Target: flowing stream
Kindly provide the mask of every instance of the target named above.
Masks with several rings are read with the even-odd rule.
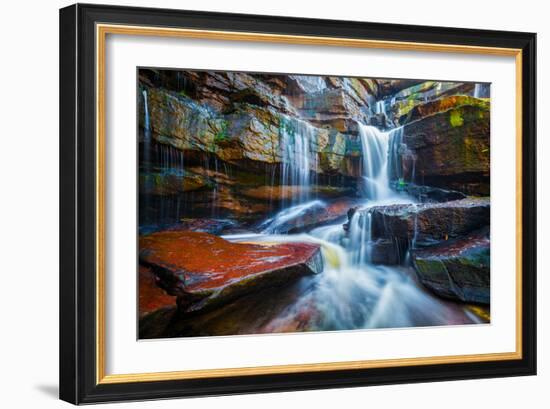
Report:
[[[312,242],[320,245],[324,262],[324,271],[316,276],[307,277],[302,280],[303,292],[295,304],[289,306],[275,321],[274,328],[296,318],[304,308],[314,306],[317,316],[312,330],[346,330],[355,329],[441,325],[475,322],[475,318],[467,314],[454,304],[439,300],[424,290],[416,283],[410,267],[377,265],[372,262],[371,214],[369,209],[375,206],[402,203],[414,203],[412,198],[392,190],[390,180],[398,171],[399,152],[403,139],[403,128],[398,128],[384,133],[373,126],[359,125],[363,157],[364,200],[351,219],[347,234],[342,227],[344,221],[331,225],[319,227],[300,234],[281,234],[282,228],[292,220],[298,220],[309,212],[327,205],[319,200],[310,200],[307,194],[301,194],[280,212],[260,224],[260,233],[225,235],[225,239],[237,242]],[[311,173],[315,165],[312,161],[310,146],[311,134],[305,122],[282,136],[285,152],[285,157],[282,182],[307,188],[311,182]]]

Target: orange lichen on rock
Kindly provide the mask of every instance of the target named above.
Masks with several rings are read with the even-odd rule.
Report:
[[[159,278],[161,286],[171,294],[185,298],[194,304],[206,298],[220,300],[232,299],[239,295],[261,288],[283,285],[302,275],[318,273],[322,270],[322,260],[319,245],[308,243],[259,244],[243,243],[233,243],[208,233],[184,231],[162,231],[140,238],[140,262],[150,267]]]
[[[140,317],[145,315],[160,308],[176,305],[176,297],[169,295],[157,285],[157,280],[155,276],[149,268],[139,265],[139,313]]]

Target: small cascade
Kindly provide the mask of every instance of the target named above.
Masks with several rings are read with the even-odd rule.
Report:
[[[144,137],[145,141],[150,141],[151,137],[150,120],[148,105],[148,98],[147,91],[144,89],[142,92],[143,97],[144,101]]]
[[[406,265],[410,265],[411,263],[411,259],[410,252],[415,250],[416,248],[417,239],[418,235],[418,207],[416,203],[412,203],[413,210],[415,215],[414,222],[414,228],[413,237],[410,239],[409,244],[404,260],[404,264]]]
[[[157,147],[157,161],[163,173],[167,173],[184,174],[184,155],[182,151],[170,145],[158,144]]]
[[[380,100],[376,102],[375,109],[375,113],[378,114],[382,114],[387,115],[386,113],[386,109],[385,102],[382,100]]]
[[[392,180],[397,180],[403,178],[403,169],[402,165],[401,154],[403,142],[404,132],[403,127],[399,127],[390,131],[390,136],[388,158],[388,164],[389,178]]]
[[[400,149],[403,139],[403,129],[402,127],[391,130],[387,132],[382,132],[378,128],[371,126],[359,124],[359,132],[361,140],[363,156],[363,176],[365,180],[365,188],[367,198],[373,200],[383,200],[395,195],[390,186],[390,179],[402,176],[400,153]]]
[[[260,225],[262,229],[262,233],[269,234],[285,232],[294,228],[300,227],[301,219],[305,216],[319,209],[326,207],[326,205],[323,201],[317,200],[312,201],[286,208],[281,211],[271,218],[267,220]]]
[[[145,165],[149,167],[150,161],[151,137],[150,119],[148,105],[148,98],[147,91],[144,89],[142,92],[144,103],[144,129],[143,152],[143,160]]]
[[[349,242],[348,246],[350,251],[353,265],[360,267],[365,265],[371,262],[372,234],[372,214],[369,209],[366,211],[356,211],[350,220],[349,235]]]
[[[417,205],[414,203],[412,204],[414,211],[415,215],[414,222],[414,230],[413,237],[409,246],[412,250],[416,249],[416,245],[418,233],[418,209]]]
[[[482,88],[482,84],[478,83],[476,83],[474,87],[474,95],[472,95],[476,98],[481,98]]]
[[[281,118],[281,124],[279,129],[280,139],[280,144],[282,152],[282,167],[280,184],[282,185],[299,187],[298,194],[293,196],[292,204],[303,203],[309,199],[309,191],[312,184],[312,178],[313,170],[317,169],[317,156],[312,147],[315,141],[315,129],[308,122],[285,116]]]

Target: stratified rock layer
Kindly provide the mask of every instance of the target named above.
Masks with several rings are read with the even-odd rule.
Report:
[[[404,205],[377,206],[370,209],[372,216],[372,237],[388,239],[399,238],[414,241],[417,246],[430,245],[440,241],[458,237],[469,232],[480,228],[488,224],[490,219],[490,202],[488,198],[468,198],[459,200],[440,203],[408,204]]]
[[[421,282],[432,291],[441,296],[462,301],[488,304],[490,300],[490,246],[488,229],[483,229],[460,239],[452,240],[440,245],[412,251],[411,257],[414,267]]]
[[[451,100],[439,101],[415,111],[417,115],[428,114],[405,125],[403,142],[412,153],[414,158],[414,164],[409,160],[404,160],[404,180],[413,180],[416,184],[455,189],[469,194],[488,195],[490,190],[489,176],[490,168],[490,115],[488,103],[475,102],[474,98],[467,97],[468,101],[458,101],[458,97],[451,97]],[[440,108],[446,109],[437,113]]]

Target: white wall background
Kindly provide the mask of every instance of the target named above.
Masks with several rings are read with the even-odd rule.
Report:
[[[71,4],[67,1],[12,1],[3,3],[0,31],[2,61],[0,65],[0,184],[2,193],[0,203],[0,278],[0,306],[2,313],[0,344],[0,405],[7,408],[30,407],[48,408],[66,406],[57,400],[58,356],[58,24],[58,8]],[[440,0],[394,0],[383,3],[353,0],[299,2],[295,0],[258,1],[254,0],[202,0],[198,2],[171,0],[149,1],[99,1],[87,0],[91,3],[131,5],[367,21],[527,31],[538,32],[538,185],[539,209],[550,207],[548,184],[544,182],[550,171],[550,161],[544,159],[550,154],[550,144],[545,137],[550,131],[545,117],[550,113],[548,81],[550,46],[549,10],[545,2],[534,0],[484,2],[477,0],[461,0],[448,3]],[[539,275],[538,279],[539,373],[537,377],[497,379],[315,391],[211,398],[188,401],[175,400],[150,403],[128,403],[115,406],[173,408],[197,404],[204,408],[233,407],[246,408],[269,407],[336,407],[345,404],[375,408],[432,408],[523,407],[544,408],[550,400],[550,355],[547,350],[548,340],[550,297],[543,297],[550,284],[546,272],[550,264],[542,257],[550,243],[545,228],[550,228],[550,220],[546,212],[539,211]]]

